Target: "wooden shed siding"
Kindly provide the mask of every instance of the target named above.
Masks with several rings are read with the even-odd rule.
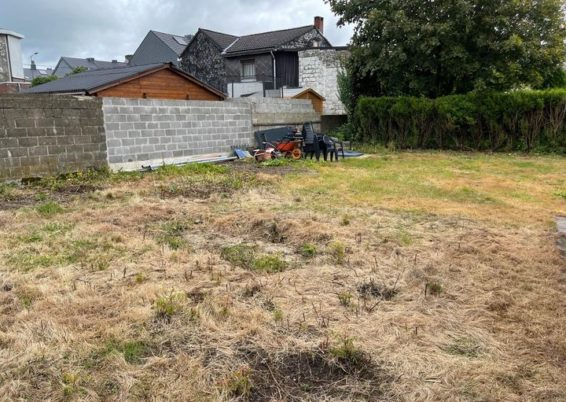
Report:
[[[311,100],[311,101],[316,112],[322,115],[323,111],[323,99],[310,92],[303,92],[303,93],[296,96],[293,98],[300,99],[306,99]]]
[[[161,70],[137,79],[122,83],[98,92],[95,96],[106,97],[116,97],[139,98],[146,97],[152,99],[206,100],[216,101],[222,100],[218,95],[199,85],[189,81],[177,74],[169,70]]]

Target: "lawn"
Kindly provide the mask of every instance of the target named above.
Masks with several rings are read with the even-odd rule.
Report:
[[[426,152],[381,152],[365,158],[337,163],[278,162],[259,167],[251,164],[171,166],[148,174],[85,173],[64,179],[47,179],[24,186],[0,185],[0,400],[80,400],[295,401],[488,401],[566,401],[566,296],[566,263],[556,248],[555,216],[566,215],[566,163],[565,157]]]

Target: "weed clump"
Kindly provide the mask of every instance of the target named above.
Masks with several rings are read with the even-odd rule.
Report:
[[[341,305],[345,307],[349,307],[352,305],[352,301],[353,295],[349,292],[345,291],[338,294],[338,298]]]
[[[251,268],[255,258],[255,247],[250,245],[242,244],[237,244],[239,245],[226,246],[221,249],[221,258],[222,258],[232,264],[232,265],[247,269]]]
[[[248,367],[243,367],[231,373],[222,380],[220,384],[223,391],[227,393],[231,397],[238,397],[246,399],[250,396],[253,385],[251,379],[252,370]]]
[[[334,346],[329,349],[329,353],[335,358],[341,361],[345,361],[354,364],[361,362],[365,357],[363,352],[355,346],[352,338],[344,337],[346,338],[342,338],[338,345]]]
[[[372,298],[376,298],[386,300],[390,300],[394,298],[398,294],[398,290],[394,287],[390,287],[382,285],[377,284],[372,278],[370,281],[362,283],[357,288],[358,292],[362,298],[367,299]]]
[[[172,293],[168,295],[164,296],[157,299],[154,304],[154,308],[156,313],[157,318],[170,322],[171,318],[176,314],[182,309],[182,304],[185,299],[185,295],[182,293]]]
[[[441,284],[437,282],[427,282],[425,286],[425,295],[427,294],[433,296],[437,296],[441,295],[444,291],[444,290]]]
[[[304,243],[306,244],[301,245],[298,250],[298,253],[305,258],[313,258],[316,256],[317,252],[317,248],[315,245],[308,243]]]
[[[346,246],[342,243],[338,241],[336,241],[329,244],[329,248],[330,254],[333,258],[334,262],[339,265],[340,265],[344,264],[346,255]]]

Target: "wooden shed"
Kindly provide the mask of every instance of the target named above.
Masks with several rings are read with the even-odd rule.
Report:
[[[163,64],[157,64],[108,69],[100,69],[72,75],[26,90],[25,93],[43,93],[84,95],[104,97],[115,97],[161,99],[190,100],[207,100],[216,101],[225,99],[225,95],[221,92],[181,70],[170,63]]]
[[[307,99],[311,101],[316,112],[322,115],[323,111],[325,98],[317,92],[311,88],[294,88],[290,89],[286,88],[281,91],[283,91],[283,97],[287,98],[300,99]]]

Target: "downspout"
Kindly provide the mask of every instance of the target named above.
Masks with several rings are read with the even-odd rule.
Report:
[[[273,77],[274,89],[277,89],[276,76],[277,71],[276,70],[276,60],[272,49],[270,52],[272,59],[272,63],[273,69],[272,67],[273,73]]]

